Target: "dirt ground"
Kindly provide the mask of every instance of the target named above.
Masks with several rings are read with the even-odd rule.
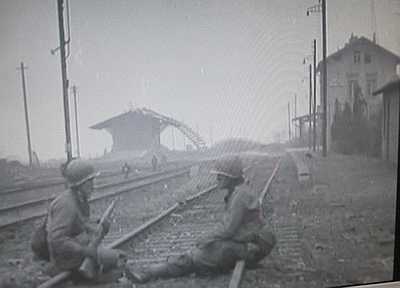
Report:
[[[271,254],[263,261],[258,269],[246,270],[241,287],[308,287],[330,287],[392,280],[392,272],[394,241],[396,170],[388,164],[376,159],[334,154],[330,153],[327,159],[316,155],[310,158],[300,151],[297,155],[307,164],[312,174],[310,181],[300,183],[297,178],[297,173],[294,161],[287,154],[282,160],[280,169],[265,201],[264,210],[277,236],[278,242]]]
[[[396,187],[396,169],[386,163],[376,159],[342,155],[330,153],[326,159],[319,156],[308,158],[303,156],[312,174],[311,185],[307,185],[296,191],[297,196],[293,203],[295,212],[301,220],[303,240],[306,248],[310,251],[311,261],[314,266],[327,275],[327,285],[346,285],[391,280],[393,260]]]

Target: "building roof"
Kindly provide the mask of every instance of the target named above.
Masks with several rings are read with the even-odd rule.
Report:
[[[359,37],[352,35],[349,40],[350,41],[344,45],[346,46],[334,53],[329,55],[326,59],[327,62],[338,59],[339,58],[344,54],[355,46],[360,45],[372,45],[376,47],[381,53],[396,58],[399,63],[400,61],[400,56],[399,56],[374,42],[363,36]],[[317,68],[317,71],[320,71],[321,67],[323,61],[319,61]]]
[[[390,91],[398,87],[400,91],[400,76],[398,75],[394,75],[394,76],[391,80],[384,84],[384,85],[373,92],[373,95],[376,95],[385,92]]]
[[[118,115],[98,123],[89,127],[92,129],[103,129],[109,127],[114,123],[128,118],[134,116],[132,115],[138,114],[141,116],[145,116],[150,117],[156,119],[160,119],[148,111],[152,111],[151,110],[143,108],[137,108],[139,109],[131,110],[129,111]]]

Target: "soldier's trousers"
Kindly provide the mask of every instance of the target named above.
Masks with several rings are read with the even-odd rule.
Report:
[[[198,275],[209,275],[229,272],[233,269],[237,261],[242,259],[246,260],[247,259],[251,260],[247,248],[247,243],[240,243],[232,241],[224,241],[220,240],[213,243],[211,250],[207,249],[195,249],[192,251],[174,258],[169,258],[167,262],[163,264],[149,268],[145,271],[146,277],[146,281],[148,281],[160,278],[176,278],[194,273]],[[256,257],[258,261],[265,257],[270,250],[267,251],[260,246],[258,255]]]

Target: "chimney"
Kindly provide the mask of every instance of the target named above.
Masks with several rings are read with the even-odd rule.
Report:
[[[376,44],[376,32],[373,32],[373,43]]]

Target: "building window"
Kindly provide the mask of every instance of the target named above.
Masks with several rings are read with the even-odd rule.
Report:
[[[371,59],[372,61],[371,56],[371,55],[367,53],[365,53],[364,58],[364,63],[368,64],[371,63]]]
[[[367,90],[366,88],[367,94],[368,96],[372,96],[372,93],[376,90],[377,86],[377,80],[375,79],[368,79],[366,85],[367,83]]]
[[[353,57],[354,63],[355,64],[359,64],[361,60],[361,55],[360,51],[354,51]]]

